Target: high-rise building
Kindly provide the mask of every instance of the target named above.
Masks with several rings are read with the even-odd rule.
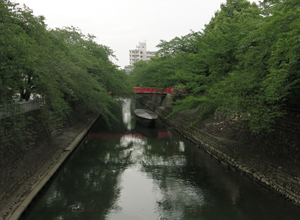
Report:
[[[129,50],[129,58],[131,67],[135,62],[142,60],[144,60],[146,61],[151,59],[151,57],[155,57],[156,51],[147,51],[146,46],[146,42],[139,42],[139,44],[136,49],[133,50]]]

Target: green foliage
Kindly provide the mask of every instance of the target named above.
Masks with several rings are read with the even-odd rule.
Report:
[[[37,94],[41,97],[39,101],[43,104],[42,111],[44,116],[43,119],[54,127],[61,126],[69,114],[76,105],[85,105],[88,110],[102,113],[104,117],[108,120],[114,116],[110,113],[111,104],[117,102],[108,91],[112,91],[117,95],[128,93],[130,89],[125,82],[127,77],[124,71],[119,70],[119,68],[110,61],[110,57],[114,57],[111,49],[106,46],[96,43],[95,36],[89,35],[85,36],[79,29],[72,27],[66,27],[54,30],[48,29],[43,16],[38,17],[34,16],[32,10],[25,6],[22,8],[8,0],[0,2],[0,76],[0,106],[2,106],[1,112],[12,118],[16,116],[8,106],[15,102],[13,95],[16,91],[21,94],[21,98],[27,101],[32,94]]]
[[[164,59],[160,59],[156,57],[154,59],[153,57],[151,62],[144,61],[140,61],[134,64],[134,69],[131,74],[132,82],[134,86],[148,87],[165,88],[173,84],[171,79],[170,76],[174,73],[174,69],[173,64],[168,58]]]
[[[179,86],[190,94],[187,98],[177,102],[177,106],[173,113],[181,110],[195,108],[199,110],[199,120],[202,120],[211,113],[237,119],[243,123],[248,125],[253,132],[259,132],[263,130],[270,130],[275,120],[285,114],[286,106],[299,103],[300,75],[299,76],[300,62],[299,56],[300,52],[300,3],[296,0],[264,0],[259,6],[244,0],[227,0],[215,14],[202,32],[194,32],[182,37],[176,37],[169,42],[163,41],[158,45],[160,49],[156,58],[140,66],[136,66],[134,78],[144,86],[166,85],[171,86]],[[154,77],[161,82],[154,82]]]

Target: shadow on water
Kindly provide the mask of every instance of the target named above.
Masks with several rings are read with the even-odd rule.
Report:
[[[139,104],[130,99],[125,99],[120,109],[114,109],[114,113],[120,122],[113,121],[111,130],[101,117],[97,121],[76,151],[50,183],[32,204],[26,213],[22,216],[22,220],[100,220],[108,219],[117,220],[164,219],[177,220],[181,219],[194,220],[289,220],[300,219],[299,213],[291,208],[289,203],[282,200],[258,186],[248,178],[223,166],[171,129],[165,127],[159,120],[155,128],[147,128],[140,125],[135,119],[132,112]]]

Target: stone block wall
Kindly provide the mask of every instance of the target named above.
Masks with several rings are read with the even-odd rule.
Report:
[[[29,178],[47,163],[48,159],[52,157],[58,150],[52,143],[52,137],[48,128],[40,122],[39,118],[40,114],[40,110],[35,110],[22,115],[22,117],[31,117],[32,119],[28,122],[27,127],[23,129],[29,131],[34,131],[35,140],[26,139],[22,142],[17,142],[10,144],[1,145],[0,150],[0,190],[0,207],[5,208],[9,203],[13,207],[13,203],[23,196],[26,191],[24,186]],[[10,132],[16,132],[13,130],[9,131],[6,131],[6,136]],[[3,134],[0,134],[1,138],[4,139]],[[2,119],[1,123],[8,119]],[[5,211],[9,213],[9,210]],[[4,210],[0,210],[0,212]]]
[[[222,121],[221,123],[217,123],[211,124],[206,126],[204,130],[209,133],[216,136],[238,141],[248,145],[253,149],[258,149],[262,151],[280,159],[288,160],[298,166],[300,165],[300,113],[292,112],[288,112],[285,116],[277,120],[275,124],[272,126],[273,132],[263,132],[259,134],[255,134],[251,133],[248,129],[238,127],[236,121],[232,120]]]
[[[83,127],[93,118],[95,118],[98,114],[87,112],[85,108],[80,106],[75,109],[63,128],[59,130],[51,130],[47,124],[43,124],[40,119],[41,114],[40,110],[31,111],[22,115],[22,117],[30,117],[32,118],[24,129],[31,131],[34,131],[35,135],[34,141],[31,139],[26,140],[18,145],[10,145],[0,146],[0,215],[0,219],[5,219],[5,218],[22,197],[26,196],[27,192],[52,165],[68,145],[76,136],[67,140],[67,142],[62,142],[61,135],[66,131],[72,130],[75,134],[80,132]],[[0,135],[3,139],[3,134]]]

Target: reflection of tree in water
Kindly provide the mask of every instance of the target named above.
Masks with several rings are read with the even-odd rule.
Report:
[[[87,139],[85,144],[80,147],[58,176],[56,181],[49,190],[49,194],[47,198],[41,200],[38,211],[32,215],[32,219],[46,219],[45,216],[49,219],[105,219],[106,215],[114,210],[120,209],[115,204],[120,194],[120,175],[126,168],[132,164],[132,149],[138,140],[126,136],[113,140]],[[91,130],[91,132],[105,132],[110,131],[112,135],[126,132],[128,128],[125,123],[119,123],[127,109],[123,108],[123,112],[116,108],[113,112],[115,116],[119,121],[111,121],[112,126],[109,131],[109,127],[100,116],[98,121]],[[130,123],[129,119],[126,123]]]
[[[159,189],[161,196],[157,203],[157,209],[162,217],[166,219],[201,219],[216,219],[222,219],[225,213],[230,213],[234,220],[245,216],[235,209],[231,203],[225,203],[232,195],[232,191],[225,191],[216,190],[215,192],[210,190],[211,186],[217,185],[213,181],[204,163],[206,162],[201,155],[197,155],[190,149],[185,149],[183,142],[173,139],[171,139],[166,142],[160,142],[156,140],[148,140],[143,149],[143,155],[141,159],[142,171],[146,173],[152,178]],[[224,184],[224,172],[215,176],[220,176],[220,185]],[[216,209],[221,210],[219,212],[212,211]],[[225,197],[218,200],[219,196]],[[209,163],[211,166],[211,157]],[[216,164],[219,169],[220,166]]]
[[[131,148],[135,145],[132,141],[121,140],[107,141],[108,140],[90,140],[88,144],[83,144],[73,156],[65,167],[61,171],[56,181],[49,190],[50,195],[39,203],[40,208],[38,213],[34,213],[30,219],[88,219],[104,219],[108,213],[119,208],[115,204],[120,194],[120,175],[126,168],[132,164],[131,157],[132,152]]]
[[[92,135],[85,139],[85,141],[57,176],[45,197],[36,202],[38,208],[34,209],[26,219],[35,220],[58,220],[105,219],[114,212],[119,212],[121,208],[117,206],[118,202],[121,197],[121,177],[124,170],[137,169],[146,174],[149,179],[153,180],[153,191],[156,196],[156,210],[159,214],[161,219],[194,219],[211,220],[228,219],[232,220],[249,219],[291,219],[282,217],[285,214],[272,215],[272,218],[261,218],[267,209],[272,210],[272,203],[267,203],[260,207],[250,202],[263,198],[251,186],[247,190],[247,183],[242,183],[243,188],[240,187],[242,181],[233,177],[208,155],[193,150],[186,144],[169,135],[165,128],[159,124],[152,130],[139,126],[131,115],[130,110],[132,106],[126,99],[121,112],[117,110],[113,113],[121,121],[112,123],[112,129],[108,130],[106,123],[100,118],[92,129]],[[272,212],[280,212],[281,208]]]
[[[167,219],[199,219],[201,215],[201,219],[222,219],[223,212],[221,210],[229,210],[229,212],[234,211],[230,203],[223,203],[224,201],[213,200],[217,198],[220,191],[213,192],[207,189],[216,184],[210,181],[212,180],[208,172],[208,169],[204,165],[200,154],[196,156],[194,152],[184,146],[183,142],[172,139],[165,143],[155,143],[155,140],[149,140],[148,144],[152,146],[144,147],[144,157],[141,163],[142,165],[142,170],[148,174],[154,180],[160,191],[161,197],[157,204],[158,209],[161,215]],[[219,214],[213,211],[217,208],[220,210]],[[222,194],[226,198],[230,197],[230,195]],[[238,220],[241,216],[239,214],[237,218]],[[221,172],[218,176],[223,175]]]
[[[149,140],[143,149],[144,153],[141,162],[143,171],[152,179],[159,190],[161,196],[157,203],[157,209],[163,219],[198,219],[207,220],[228,219],[232,220],[249,219],[268,219],[268,217],[263,217],[265,212],[265,208],[271,209],[272,203],[257,208],[253,203],[258,196],[264,199],[262,195],[258,195],[253,188],[249,185],[250,192],[245,186],[248,184],[242,179],[237,179],[235,174],[228,172],[227,168],[223,167],[214,160],[208,155],[192,149],[188,147],[182,151],[180,149],[182,141],[171,140],[167,143],[160,143],[155,140]],[[240,187],[242,181],[245,188]],[[283,216],[279,212],[277,216]],[[249,196],[240,195],[245,193]]]
[[[170,139],[166,141],[148,140],[147,145],[144,146],[143,151],[143,155],[140,162],[142,165],[142,171],[146,173],[150,176],[158,187],[161,195],[157,203],[157,209],[163,219],[196,219],[197,215],[199,215],[199,211],[204,203],[204,197],[201,189],[196,187],[184,178],[182,178],[183,174],[186,170],[187,163],[184,151],[184,147],[182,142],[174,139]]]

